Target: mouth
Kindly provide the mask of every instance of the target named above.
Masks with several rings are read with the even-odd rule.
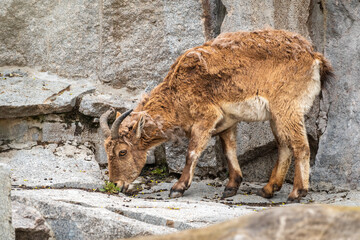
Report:
[[[130,185],[125,183],[125,182],[117,181],[119,182],[114,182],[115,186],[117,186],[119,188],[120,192],[125,193],[127,192],[129,186]]]

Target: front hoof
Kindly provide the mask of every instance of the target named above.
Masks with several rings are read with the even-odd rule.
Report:
[[[238,189],[236,188],[225,188],[225,189],[222,195],[221,199],[223,199],[234,196],[235,195],[236,195]]]
[[[171,189],[170,192],[169,197],[172,198],[178,198],[183,196],[184,190],[175,190]]]
[[[259,188],[256,192],[256,195],[260,196],[264,198],[272,198],[273,196],[273,194],[267,193],[265,192],[263,188],[260,189]]]
[[[299,197],[293,198],[289,196],[286,202],[288,204],[300,203],[301,197]]]
[[[304,189],[298,189],[300,190],[295,191],[297,190],[294,191],[288,196],[287,203],[300,203],[301,198],[306,196],[308,192],[308,190]]]

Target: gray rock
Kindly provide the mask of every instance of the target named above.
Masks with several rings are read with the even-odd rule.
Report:
[[[185,231],[163,236],[155,236],[132,238],[139,240],[165,240],[176,239],[180,240],[193,239],[224,240],[234,240],[241,239],[245,240],[262,239],[266,240],[281,239],[327,239],[331,240],[344,239],[360,239],[359,223],[360,217],[360,208],[348,207],[324,206],[297,206],[271,209],[257,214],[253,214],[220,224],[214,225],[207,228]]]
[[[60,145],[54,144],[50,144],[45,146],[37,145],[28,150],[12,150],[0,153],[1,162],[9,164],[12,170],[12,184],[25,187],[37,188],[44,187],[61,187],[93,189],[100,188],[103,183],[99,166],[95,159],[93,152],[84,146],[75,146],[68,144]]]
[[[95,224],[94,228],[99,227],[108,228],[107,231],[102,231],[105,239],[113,237],[114,233],[121,234],[128,232],[122,226],[116,233],[112,228],[116,225],[127,223],[129,228],[133,228],[132,233],[127,233],[128,237],[136,235],[136,231],[143,231],[148,228],[148,233],[168,233],[196,227],[201,227],[251,213],[259,207],[251,207],[237,206],[231,207],[218,203],[201,201],[188,197],[180,199],[167,199],[164,201],[157,199],[139,199],[135,197],[130,198],[123,195],[117,196],[110,196],[100,193],[77,190],[53,190],[45,189],[32,191],[28,190],[13,191],[13,201],[34,207],[43,215],[45,219],[51,226],[57,239],[59,231],[65,232],[69,227],[56,225],[56,223],[67,220],[69,225],[75,224],[80,221],[85,223],[78,223],[78,227],[72,231],[81,237],[82,232],[92,223],[94,214],[98,213],[98,221],[104,223],[104,221],[114,221],[114,224],[107,225]],[[155,194],[151,195],[145,193],[143,196],[156,196]],[[98,234],[95,230],[90,233]]]
[[[110,196],[99,193],[94,193],[78,190],[48,190],[26,191],[22,190],[13,192],[13,201],[37,209],[52,229],[56,239],[72,239],[76,240],[87,239],[110,239],[123,238],[141,235],[158,234],[170,233],[175,231],[175,229],[147,223],[140,220],[134,219],[124,216],[124,209],[136,209],[136,205],[131,203],[128,199]],[[126,207],[129,203],[132,207]]]
[[[101,75],[100,78],[103,82],[111,82],[112,85],[119,86],[126,86],[131,89],[145,88],[149,85],[154,85],[154,81],[158,83],[162,80],[173,62],[184,50],[198,45],[204,43],[205,37],[203,31],[201,2],[194,0],[178,2],[157,0],[149,2],[145,2],[141,0],[122,2],[111,0],[103,0],[102,43]]]
[[[146,2],[139,0],[135,1],[121,2],[110,0],[101,1],[93,0],[85,2],[78,0],[69,5],[65,2],[51,2],[30,0],[24,4],[16,0],[4,0],[0,8],[0,66],[22,66],[37,67],[43,71],[48,71],[64,77],[76,79],[81,78],[99,79],[112,85],[127,87],[133,89],[139,88],[144,89],[153,82],[160,82],[177,56],[186,49],[201,44],[206,40],[203,31],[201,2],[194,0],[181,2],[159,1]]]
[[[48,80],[26,77],[9,77],[0,81],[0,89],[2,89],[0,95],[0,111],[1,113],[0,118],[11,118],[29,116],[34,116],[42,114],[69,112],[75,107],[76,101],[80,95],[94,90],[93,86],[86,82],[69,83],[62,81],[48,81]]]
[[[104,137],[102,133],[98,128],[98,123],[94,123],[92,120],[70,113],[71,114],[45,115],[25,118],[7,119],[0,119],[0,138],[4,143],[0,146],[0,150],[3,151],[13,149],[27,149],[38,142],[45,144],[52,143],[62,143],[68,141],[76,141],[80,144],[90,144],[94,148],[95,158],[99,163],[103,165],[107,163],[107,159],[103,143]]]
[[[318,184],[329,183],[336,187],[359,188],[360,184],[360,120],[360,109],[359,105],[360,97],[360,91],[358,85],[360,71],[358,64],[360,61],[360,50],[358,46],[360,27],[360,12],[358,11],[360,3],[355,1],[349,2],[343,1],[339,2],[329,1],[323,7],[326,14],[326,29],[325,36],[322,40],[324,51],[332,63],[337,77],[332,83],[327,85],[327,90],[330,101],[327,126],[324,134],[321,138],[317,158],[311,179],[313,183]]]
[[[125,88],[119,89],[115,89],[110,87],[102,86],[97,86],[97,89],[95,93],[85,95],[81,100],[79,107],[79,112],[85,115],[95,117],[99,117],[111,107],[115,108],[117,110],[122,113],[123,112],[130,109],[133,109],[140,100],[144,91],[130,91]]]
[[[274,0],[258,1],[254,0],[241,2],[234,0],[222,0],[223,3],[226,9],[226,14],[221,27],[221,32],[229,32],[243,30],[252,30],[270,27],[277,29],[284,29],[297,32],[307,37],[309,35],[307,27],[307,19],[308,21],[310,0],[304,0],[278,1]]]
[[[17,202],[13,202],[12,206],[13,226],[15,229],[16,239],[21,240],[25,240],[29,239],[36,240],[55,240],[53,231],[50,227],[46,222],[42,215],[34,208],[21,204]]]
[[[14,205],[19,204],[33,208],[40,213],[37,218],[43,218],[48,225],[54,232],[56,239],[111,239],[129,237],[148,234],[164,234],[186,229],[204,227],[216,223],[226,221],[255,212],[261,212],[270,206],[274,208],[278,205],[283,205],[292,186],[284,183],[283,189],[275,194],[274,198],[266,199],[250,193],[254,190],[263,186],[255,183],[243,183],[237,195],[227,200],[219,200],[225,184],[218,180],[194,181],[191,187],[187,190],[182,198],[168,199],[168,192],[163,189],[169,189],[176,180],[169,183],[159,183],[150,189],[141,191],[137,196],[129,197],[122,194],[116,195],[108,195],[103,193],[86,191],[75,189],[48,189],[34,190],[14,189],[11,194]],[[360,196],[359,191],[347,192],[342,191],[330,193],[320,192],[309,192],[308,196],[301,203],[322,203],[347,206],[360,206]],[[321,215],[321,221],[331,219]],[[261,229],[261,224],[255,224],[257,229]],[[332,214],[331,208],[327,208],[327,213]],[[302,220],[304,215],[299,215]]]
[[[0,9],[0,66],[14,65],[21,66],[38,66],[44,71],[49,71],[61,76],[77,78],[94,76],[99,70],[97,66],[100,64],[100,45],[101,21],[99,12],[101,7],[99,1],[94,0],[88,1],[75,1],[71,4],[61,1],[56,1],[52,2],[31,0],[24,3],[17,0],[3,0]]]
[[[14,240],[15,238],[14,229],[12,225],[11,205],[10,194],[11,189],[10,170],[9,166],[5,164],[1,163],[0,164],[0,183],[1,181],[0,190],[0,233],[1,239],[7,240]]]

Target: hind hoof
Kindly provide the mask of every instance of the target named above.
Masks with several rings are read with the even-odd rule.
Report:
[[[264,198],[272,198],[273,196],[273,194],[266,193],[262,187],[260,190],[259,188],[256,192],[256,195],[260,196]]]
[[[172,190],[171,188],[169,196],[171,198],[178,198],[183,196],[184,190],[183,191],[177,190]]]

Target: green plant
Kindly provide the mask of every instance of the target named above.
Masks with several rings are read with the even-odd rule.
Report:
[[[103,188],[99,190],[102,192],[105,192],[111,194],[116,194],[120,192],[120,188],[115,185],[114,183],[107,181],[105,181],[105,184]]]
[[[151,171],[151,174],[154,175],[160,176],[163,177],[167,175],[167,167],[164,165],[161,166]]]

